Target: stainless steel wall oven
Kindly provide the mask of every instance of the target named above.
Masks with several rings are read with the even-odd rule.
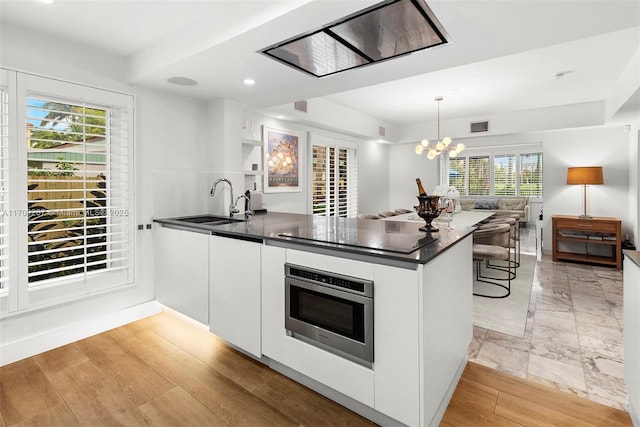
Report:
[[[373,281],[351,277],[286,263],[285,268],[285,327],[290,335],[314,345],[371,368],[374,359],[373,342]]]

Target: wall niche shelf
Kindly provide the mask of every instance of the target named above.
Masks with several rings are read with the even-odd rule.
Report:
[[[242,164],[241,166],[244,179],[244,190],[262,190],[263,160],[263,142],[257,139],[242,137],[241,139],[242,151]],[[258,165],[256,170],[253,165]]]

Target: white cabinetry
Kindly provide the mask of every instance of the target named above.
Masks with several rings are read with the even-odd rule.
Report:
[[[261,252],[262,244],[248,241],[216,236],[209,236],[209,250],[210,318],[210,330],[231,344],[258,357],[261,357]]]
[[[340,258],[269,246],[264,246],[262,275],[263,285],[263,354],[283,365],[360,402],[370,407],[374,406],[374,374],[372,370],[287,335],[284,324],[285,302],[284,263],[288,262],[299,265],[367,279],[372,279],[373,269],[371,264]]]
[[[262,141],[246,138],[242,138],[242,168],[244,179],[244,190],[254,190],[252,189],[262,190],[263,160],[262,148],[263,144]]]
[[[209,258],[208,253],[209,235],[164,227],[154,227],[154,277],[156,289],[156,300],[165,305],[203,324],[209,324]]]
[[[624,309],[623,313],[624,319],[624,373],[629,401],[628,411],[635,426],[640,427],[640,340],[637,338],[640,337],[640,265],[633,261],[630,257],[635,254],[636,260],[640,260],[640,252],[626,251],[624,259]]]

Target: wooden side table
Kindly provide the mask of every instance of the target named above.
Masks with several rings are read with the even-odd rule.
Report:
[[[618,270],[622,269],[622,255],[621,244],[622,240],[621,225],[621,220],[613,217],[603,217],[581,218],[577,216],[559,215],[552,215],[552,256],[554,261],[566,260],[592,263],[611,266],[615,266]],[[590,253],[589,248],[609,247],[611,254],[607,255]],[[584,247],[584,254],[579,250]],[[560,244],[564,244],[561,249]]]

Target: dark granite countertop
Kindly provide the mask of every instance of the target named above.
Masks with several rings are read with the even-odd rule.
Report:
[[[624,255],[630,259],[636,266],[640,267],[640,251],[637,251],[627,249],[623,251]]]
[[[337,252],[359,259],[375,258],[398,263],[425,264],[470,234],[475,229],[470,227],[461,227],[448,231],[443,227],[440,232],[430,233],[417,230],[423,224],[403,222],[330,217],[288,213],[270,212],[256,215],[246,221],[220,225],[193,224],[179,220],[183,217],[157,219],[153,220],[166,226],[216,235],[249,240],[274,245],[329,254]]]

